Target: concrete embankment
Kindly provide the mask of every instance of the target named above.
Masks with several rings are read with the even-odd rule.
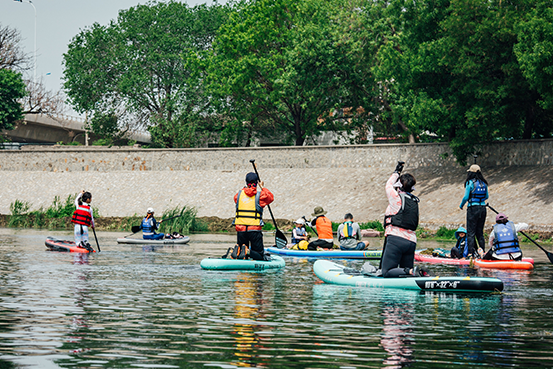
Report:
[[[358,221],[381,220],[387,204],[383,186],[394,169],[397,160],[407,161],[405,172],[411,172],[417,179],[416,194],[421,200],[420,208],[422,225],[433,228],[443,225],[454,227],[464,224],[465,212],[458,208],[464,192],[463,185],[467,169],[458,165],[446,144],[430,144],[255,148],[191,149],[154,149],[75,147],[31,148],[19,151],[0,151],[0,179],[3,187],[0,193],[0,213],[9,213],[9,204],[17,199],[30,202],[34,208],[50,206],[55,195],[64,198],[85,189],[92,192],[94,204],[102,216],[121,216],[142,215],[150,205],[159,213],[165,209],[185,205],[196,206],[199,216],[233,217],[234,210],[233,195],[243,186],[245,174],[253,169],[249,159],[255,159],[262,179],[276,197],[272,209],[277,218],[294,219],[304,215],[309,217],[315,206],[323,206],[332,220],[340,221],[346,212],[352,212]],[[553,231],[553,140],[499,142],[484,146],[478,162],[490,184],[490,204],[508,215],[514,221],[528,222],[536,230]],[[492,224],[494,216],[489,210],[488,223]],[[267,211],[264,218],[270,219]]]

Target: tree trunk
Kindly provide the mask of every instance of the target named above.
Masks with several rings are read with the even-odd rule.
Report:
[[[407,132],[408,132],[408,136],[409,144],[413,144],[415,143],[415,139],[414,135],[410,132],[406,125],[404,124],[402,120],[399,120],[399,124],[404,131]]]
[[[535,121],[535,110],[536,108],[534,104],[528,104],[527,107],[526,112],[526,116],[522,138],[525,139],[530,139],[532,138],[533,128]]]

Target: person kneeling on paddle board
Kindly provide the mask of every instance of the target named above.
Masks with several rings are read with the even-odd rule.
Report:
[[[233,223],[237,232],[237,244],[234,248],[231,254],[231,259],[244,259],[248,257],[255,260],[265,260],[264,251],[262,229],[264,224],[262,218],[263,212],[263,208],[273,202],[274,196],[268,189],[263,187],[264,183],[260,182],[256,173],[251,172],[246,175],[246,186],[237,193],[234,198],[236,205],[236,214]]]
[[[522,259],[522,252],[519,246],[519,242],[517,232],[528,229],[528,224],[524,223],[519,223],[515,225],[513,222],[509,221],[507,216],[502,213],[496,215],[496,223],[494,226],[489,239],[490,250],[484,255],[483,259],[488,260],[515,260],[517,261]]]
[[[416,246],[416,231],[419,221],[419,210],[418,206],[419,200],[416,196],[412,195],[416,181],[413,175],[407,173],[400,175],[403,169],[403,162],[398,162],[395,170],[387,182],[385,188],[389,203],[385,213],[385,218],[384,222],[385,230],[385,239],[381,263],[382,276],[386,278],[394,277],[415,276],[428,276],[428,271],[423,267],[414,267],[414,257]]]
[[[468,257],[469,252],[468,254],[467,235],[466,237],[467,232],[465,228],[461,226],[455,233],[455,238],[456,236],[457,241],[456,245],[452,248],[450,254],[451,258],[461,259]]]
[[[92,197],[91,193],[83,191],[76,196],[75,203],[76,209],[73,214],[71,222],[75,224],[74,229],[74,234],[75,244],[79,247],[91,250],[93,249],[89,243],[88,226],[94,228],[94,224],[93,211],[90,205]]]
[[[332,226],[331,222],[325,215],[327,212],[321,207],[319,206],[314,208],[314,213],[311,215],[315,218],[309,222],[310,227],[315,227],[318,238],[317,240],[311,241],[308,245],[308,250],[316,251],[318,247],[329,250],[334,248]]]
[[[147,208],[147,215],[143,219],[141,224],[141,228],[143,233],[143,239],[154,240],[159,240],[163,239],[165,235],[162,233],[156,233],[155,230],[159,229],[159,224],[154,217],[154,208]]]
[[[350,212],[344,215],[344,223],[339,226],[337,232],[341,250],[351,251],[354,250],[364,250],[368,247],[369,243],[368,241],[361,241],[361,233],[359,224],[353,221],[353,216]]]

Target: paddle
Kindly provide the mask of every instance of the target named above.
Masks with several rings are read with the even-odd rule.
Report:
[[[309,224],[308,220],[304,217],[306,216],[302,216],[302,217],[305,221],[306,222],[306,226],[317,235],[318,238],[318,234],[316,230],[317,229],[312,228]]]
[[[100,248],[97,237],[95,230],[95,229],[96,228],[92,227],[93,232],[97,246],[98,250],[99,253],[101,251]]]
[[[269,211],[274,225],[276,230],[275,237],[275,243],[278,249],[279,248],[285,248],[288,242],[287,243],[287,239],[285,236],[282,231],[280,231],[276,222],[274,216],[270,207],[270,205],[266,205]],[[258,178],[258,182],[260,179],[255,163],[254,159],[250,160],[250,161]]]
[[[546,250],[534,240],[525,233],[523,231],[519,231],[519,233],[523,234],[526,238],[537,246],[543,251],[547,254],[546,255],[551,263],[553,263],[553,253],[551,253]],[[488,204],[485,205],[491,209],[491,210],[497,214],[499,214],[497,210],[496,210]]]

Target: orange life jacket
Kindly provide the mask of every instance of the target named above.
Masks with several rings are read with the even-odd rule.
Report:
[[[74,212],[71,221],[72,223],[79,224],[87,226],[91,226],[92,220],[91,213],[91,209],[90,205],[87,205],[83,204],[78,206],[76,210]]]
[[[331,222],[327,217],[323,216],[319,216],[316,220],[316,221],[315,225],[317,230],[319,240],[320,239],[333,239],[332,225]]]

